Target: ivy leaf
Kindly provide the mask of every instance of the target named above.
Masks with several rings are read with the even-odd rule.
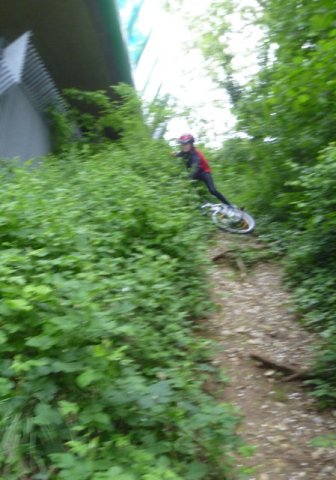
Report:
[[[42,426],[46,426],[54,424],[57,425],[62,423],[62,419],[58,411],[48,404],[44,403],[38,403],[35,409],[34,424]]]
[[[5,300],[5,304],[9,307],[15,310],[22,311],[28,311],[32,310],[33,307],[24,299],[22,298],[19,298],[15,299],[7,299]]]
[[[11,391],[14,387],[15,386],[14,382],[11,381],[6,378],[2,377],[0,377],[0,397],[4,398],[5,397],[9,395]]]
[[[62,400],[57,404],[59,404],[60,410],[62,415],[65,416],[72,414],[77,414],[79,410],[79,405],[73,402],[65,401],[66,400]]]
[[[5,336],[4,332],[0,331],[0,345],[2,345],[6,343],[8,339],[6,335]]]
[[[50,336],[46,335],[41,335],[33,337],[27,339],[26,344],[28,346],[34,347],[39,349],[42,350],[49,350],[52,346],[57,344],[59,340]]]
[[[199,480],[204,479],[209,472],[209,467],[206,465],[197,461],[190,463],[187,468],[185,478],[188,480]]]
[[[97,380],[98,372],[94,370],[89,368],[77,377],[76,381],[80,388],[85,388]]]

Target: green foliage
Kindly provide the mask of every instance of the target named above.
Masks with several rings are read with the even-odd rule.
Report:
[[[168,106],[171,102],[169,95],[149,103],[141,102],[138,96],[134,95],[128,85],[120,84],[105,91],[83,91],[73,88],[66,89],[63,93],[68,102],[66,113],[52,108],[49,112],[54,153],[62,153],[63,150],[68,151],[70,145],[83,144],[89,144],[91,151],[95,146],[96,150],[105,145],[106,141],[113,139],[123,142],[127,145],[137,145],[141,147],[142,143],[152,136],[156,138],[162,137],[168,121],[173,116],[173,110]]]
[[[285,206],[277,204],[277,198],[284,190],[284,184],[294,176],[289,164],[294,162],[300,165],[313,164],[318,152],[334,139],[336,98],[334,86],[333,59],[336,47],[336,37],[332,20],[335,16],[336,8],[329,0],[318,2],[286,2],[274,0],[262,4],[263,9],[245,9],[232,0],[214,0],[210,11],[212,15],[209,19],[201,19],[202,27],[200,44],[211,69],[211,74],[221,88],[226,88],[232,97],[232,89],[228,82],[235,83],[239,77],[229,46],[234,27],[229,21],[232,11],[239,12],[246,29],[253,23],[264,30],[263,43],[260,47],[260,71],[244,88],[239,87],[239,97],[232,102],[237,119],[237,130],[245,136],[229,141],[221,155],[225,158],[234,150],[234,157],[240,156],[243,160],[236,171],[236,162],[232,170],[239,175],[242,166],[246,173],[239,176],[242,187],[251,190],[250,201],[258,202],[257,207],[262,209],[271,206],[276,220],[284,214]]]
[[[324,436],[316,437],[311,441],[312,446],[318,448],[335,448],[336,446],[336,435],[334,434]]]
[[[185,20],[190,23],[190,27],[195,33],[196,37],[195,44],[201,51],[203,55],[207,73],[214,82],[220,87],[226,90],[233,106],[238,103],[242,92],[240,84],[241,80],[237,78],[237,68],[234,64],[234,56],[235,48],[232,48],[234,43],[237,42],[235,35],[237,31],[237,23],[241,33],[245,32],[246,36],[245,48],[245,52],[249,51],[250,47],[249,40],[249,35],[254,32],[250,32],[249,22],[255,18],[256,12],[252,9],[248,7],[242,2],[236,2],[233,0],[213,0],[208,7],[205,15],[200,17],[190,19],[190,11]],[[244,62],[248,61],[247,54]],[[240,38],[240,42],[245,41]]]
[[[3,187],[0,193],[1,291],[0,324],[0,423],[1,435],[0,464],[1,478],[11,479],[136,480],[180,480],[223,479],[230,470],[231,454],[240,444],[235,434],[237,414],[230,405],[218,403],[203,390],[203,384],[208,375],[210,343],[196,337],[197,319],[209,311],[210,305],[204,286],[206,271],[204,256],[208,227],[197,214],[193,196],[187,189],[176,162],[163,142],[151,140],[137,110],[138,103],[129,91],[123,91],[124,102],[118,113],[120,138],[118,143],[91,143],[92,135],[78,146],[72,145],[59,156],[46,159],[39,168],[14,167],[0,172]],[[98,93],[98,99],[104,106],[109,102]],[[98,122],[107,126],[114,120],[110,118]]]
[[[302,168],[295,185],[301,191],[296,200],[291,199],[295,210],[292,216],[292,221],[297,223],[300,229],[293,239],[287,253],[285,264],[289,284],[292,286],[298,310],[304,317],[305,324],[317,328],[321,333],[323,340],[323,345],[318,355],[316,367],[315,394],[325,402],[336,400],[336,332],[335,323],[336,299],[336,281],[335,277],[336,257],[336,249],[334,240],[336,225],[336,145],[332,144],[323,150],[315,166]]]
[[[333,239],[336,226],[336,145],[332,144],[323,150],[314,166],[301,168],[295,182],[290,182],[290,186],[295,187],[297,191],[296,196],[292,195],[292,204],[295,209],[291,218],[300,225],[301,230],[289,252],[290,256],[288,268],[292,278],[303,276],[306,277],[313,267],[320,270],[327,269],[336,261],[336,248]],[[293,259],[295,267],[291,270],[290,263]]]
[[[236,136],[227,141],[217,155],[226,162],[222,170],[228,196],[245,205],[257,219],[257,229],[273,246],[277,252],[286,255],[285,264],[288,283],[294,291],[297,307],[306,325],[317,329],[323,340],[316,361],[315,393],[323,403],[335,402],[336,381],[335,312],[336,303],[335,284],[336,253],[334,238],[335,234],[336,164],[335,146],[336,108],[334,61],[336,50],[336,31],[335,26],[336,4],[331,0],[310,1],[304,0],[298,2],[278,0],[259,1],[256,8],[242,11],[238,1],[232,0],[213,0],[211,9],[212,17],[208,21],[203,18],[199,42],[211,70],[210,76],[231,95],[233,111],[237,118]],[[234,32],[234,25],[229,21],[233,6],[235,12],[241,12],[245,24],[263,29],[264,35],[259,48],[259,72],[239,90],[239,95],[234,98],[230,80],[237,81],[239,77],[229,46],[230,35]]]

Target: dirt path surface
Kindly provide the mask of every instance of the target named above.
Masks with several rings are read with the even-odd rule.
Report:
[[[255,238],[238,238],[228,235],[220,236],[210,254],[214,265],[212,273],[213,296],[219,310],[210,319],[210,334],[223,346],[214,361],[223,367],[231,380],[224,392],[224,399],[238,406],[243,416],[239,434],[256,449],[252,458],[241,460],[241,464],[252,469],[246,478],[250,480],[304,480],[336,479],[336,448],[312,446],[311,442],[318,437],[336,435],[336,411],[321,412],[300,381],[285,382],[279,377],[279,371],[273,368],[264,368],[250,357],[252,353],[271,359],[277,363],[291,366],[295,369],[308,368],[312,360],[312,348],[316,341],[316,337],[301,327],[291,312],[289,295],[281,284],[281,270],[274,262],[260,261],[251,269],[246,269],[244,263],[233,254],[237,248],[252,248],[260,251],[260,246]]]

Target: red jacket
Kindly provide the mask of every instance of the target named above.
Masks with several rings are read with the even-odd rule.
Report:
[[[182,151],[177,154],[178,157],[182,157],[186,162],[187,168],[191,169],[190,178],[197,178],[198,174],[202,172],[210,173],[211,169],[208,161],[205,157],[199,150],[193,148],[188,152],[184,152]]]

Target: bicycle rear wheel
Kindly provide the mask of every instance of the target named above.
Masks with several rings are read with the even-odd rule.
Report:
[[[215,212],[212,216],[213,221],[219,229],[232,233],[241,234],[249,234],[254,230],[255,226],[255,222],[251,215],[241,210],[236,209],[229,216],[226,211],[221,211]]]

